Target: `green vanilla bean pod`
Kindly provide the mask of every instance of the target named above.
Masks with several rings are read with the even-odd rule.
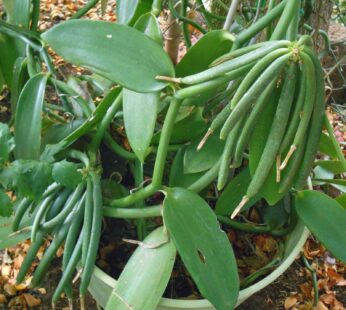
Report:
[[[63,189],[58,195],[52,205],[47,212],[47,213],[45,218],[47,222],[59,214],[61,210],[64,206],[66,202],[72,191],[73,190],[67,189]]]
[[[232,160],[236,146],[239,133],[243,128],[243,124],[246,118],[244,117],[243,116],[243,120],[240,120],[231,131],[228,136],[226,140],[225,146],[223,152],[221,156],[221,160],[220,164],[219,171],[217,186],[218,190],[222,190],[226,184],[229,176],[230,164]]]
[[[86,200],[84,212],[83,231],[83,236],[82,257],[82,262],[81,260],[82,268],[85,264],[86,258],[88,251],[90,242],[92,226],[93,210],[93,185],[91,180],[90,177],[87,180]]]
[[[103,213],[102,204],[102,192],[100,182],[100,176],[93,171],[91,171],[90,174],[93,186],[93,205],[92,226],[89,247],[84,266],[81,278],[80,291],[80,295],[84,296],[87,291],[90,282],[96,259],[100,238],[101,234],[102,218]]]
[[[181,83],[189,85],[204,82],[218,77],[231,71],[239,68],[251,62],[256,61],[260,59],[269,53],[279,48],[286,48],[290,45],[289,41],[279,41],[274,43],[267,46],[264,46],[241,56],[231,60],[225,62],[219,65],[206,70],[199,73],[182,78],[178,79]]]
[[[17,207],[16,208],[14,219],[12,225],[12,229],[15,233],[17,231],[25,213],[30,207],[32,203],[31,203],[30,199],[26,198],[23,198],[19,203]]]
[[[297,67],[297,63],[291,62],[288,68],[276,111],[270,132],[259,163],[247,190],[246,194],[231,216],[232,219],[238,214],[242,207],[246,204],[248,200],[255,196],[259,192],[267,178],[274,163],[279,150],[282,139],[285,131],[293,101],[295,85],[296,85]]]
[[[61,224],[72,211],[78,203],[78,202],[83,194],[83,189],[84,191],[85,183],[84,185],[83,183],[78,185],[76,189],[72,195],[68,200],[63,210],[56,216],[52,219],[46,222],[41,225],[42,229],[49,229],[53,228],[58,225]]]
[[[244,95],[242,99],[238,103],[236,106],[230,113],[220,132],[220,138],[223,139],[227,136],[231,129],[238,121],[242,116],[246,114],[258,97],[263,91],[271,82],[274,79],[281,73],[282,69],[285,65],[291,56],[291,52],[278,58],[264,70],[264,72],[260,75],[256,81]]]
[[[292,116],[290,121],[282,143],[280,147],[279,154],[281,155],[288,148],[289,148],[292,143],[293,140],[300,122],[301,116],[305,99],[306,89],[306,83],[307,79],[306,68],[305,66],[302,66],[302,68],[299,75],[300,75],[299,80],[299,92],[294,109],[292,113]]]
[[[289,26],[291,22],[295,18],[294,16],[298,13],[297,6],[300,2],[297,0],[289,0],[291,1],[287,1],[285,7],[281,16],[270,38],[270,40],[278,40],[283,39]]]
[[[263,71],[274,61],[281,56],[286,54],[290,51],[289,50],[288,48],[280,48],[270,53],[256,63],[256,64],[250,71],[243,80],[239,86],[236,92],[231,101],[231,105],[232,109],[234,108],[248,90],[249,88]]]
[[[35,242],[31,244],[31,245],[25,257],[17,276],[16,280],[17,284],[23,282],[24,278],[31,266],[36,257],[37,253],[44,242],[44,237],[45,233],[43,231],[39,231],[37,234]]]
[[[74,273],[76,267],[81,257],[82,245],[82,235],[80,235],[76,244],[73,250],[73,252],[66,268],[63,273],[62,278],[61,278],[55,291],[52,298],[52,303],[54,304],[59,299],[61,294],[64,290],[65,289],[67,284],[72,280]]]
[[[79,235],[84,233],[84,229],[82,233],[81,230],[81,226],[83,219],[84,212],[86,205],[86,201],[80,204],[80,208],[78,208],[77,212],[73,219],[72,223],[68,231],[65,242],[64,247],[63,260],[62,264],[63,266],[63,270],[66,270],[67,267],[71,258],[78,239]],[[72,291],[72,283],[68,281],[65,285],[64,290],[69,300],[71,300],[73,296]]]
[[[306,54],[302,53],[302,58],[304,65],[306,68],[306,76],[307,74],[306,87],[307,91],[306,91],[302,114],[295,136],[292,144],[289,151],[281,165],[280,170],[284,169],[293,153],[294,153],[304,139],[306,135],[310,121],[315,102],[316,90],[316,79],[315,74],[316,74],[312,60]]]
[[[237,143],[234,157],[234,161],[232,165],[236,168],[240,166],[243,158],[243,154],[249,142],[252,133],[256,126],[256,123],[260,116],[263,110],[265,109],[267,102],[276,86],[277,82],[276,80],[273,80],[267,87],[264,91],[260,96],[254,106],[253,110],[247,119],[245,125],[241,131],[240,136]]]
[[[317,85],[316,101],[311,120],[310,128],[308,133],[308,137],[309,137],[307,142],[302,165],[299,170],[297,178],[295,181],[295,187],[299,189],[303,188],[309,175],[311,171],[316,154],[318,150],[323,124],[325,105],[325,97],[324,80],[323,73],[318,57],[315,52],[308,48],[305,48],[304,51],[312,60],[315,68]]]

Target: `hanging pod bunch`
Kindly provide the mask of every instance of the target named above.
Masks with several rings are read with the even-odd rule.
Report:
[[[26,216],[32,214],[33,219],[31,227],[31,245],[19,271],[16,281],[19,283],[23,281],[31,266],[40,248],[48,237],[52,237],[50,244],[46,249],[38,265],[35,270],[31,284],[35,287],[39,286],[59,248],[64,244],[63,265],[63,273],[52,299],[53,305],[60,297],[61,293],[65,292],[66,296],[72,301],[72,282],[78,262],[82,268],[78,274],[81,278],[80,289],[80,295],[84,296],[87,290],[95,263],[101,233],[102,217],[102,196],[99,173],[89,167],[84,167],[88,175],[74,188],[65,187],[57,183],[50,184],[38,202],[33,202],[28,198],[24,198],[17,204],[12,229],[16,232],[21,229],[21,224]]]

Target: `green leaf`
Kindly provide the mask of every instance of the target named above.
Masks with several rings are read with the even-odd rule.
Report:
[[[173,244],[169,239],[167,233],[163,227],[159,227],[147,236],[141,245],[140,244],[127,263],[110,297],[106,306],[106,310],[126,310],[131,309],[136,310],[151,309],[155,309],[158,304],[170,278],[174,263],[176,254],[176,250]]]
[[[196,44],[192,46],[182,59],[176,66],[176,76],[182,77],[198,73],[208,68],[209,65],[216,59],[226,53],[230,51],[234,37],[228,31],[220,30],[215,30],[209,32],[200,39]]]
[[[273,119],[275,114],[279,96],[280,96],[280,89],[276,88],[275,89],[271,97],[268,101],[267,107],[262,114],[261,117],[256,124],[256,129],[254,130],[250,140],[249,149],[249,162],[250,172],[253,177],[256,170],[260,160],[267,141],[268,136],[271,128]],[[286,193],[279,193],[279,183],[276,182],[276,166],[273,161],[273,165],[270,173],[259,194],[264,198],[265,198],[269,205],[273,205],[279,201]],[[282,179],[288,169],[288,166],[282,173]],[[291,160],[289,164],[292,162]]]
[[[84,67],[123,86],[124,87],[139,92],[151,92],[163,89],[168,84],[156,79],[157,76],[174,76],[174,69],[171,61],[168,56],[159,45],[142,33],[132,28],[122,25],[108,22],[85,20],[71,20],[57,25],[52,28],[41,36],[56,52],[66,60],[76,65]]]
[[[4,217],[0,217],[0,250],[11,247],[29,238],[30,236],[30,231],[22,231],[13,235],[12,226],[13,221],[13,217],[6,218]]]
[[[54,181],[60,184],[65,187],[72,189],[76,188],[78,184],[82,182],[83,178],[81,172],[77,169],[79,169],[77,164],[64,160],[59,162],[58,162],[53,165],[52,173],[52,177]]]
[[[344,168],[343,167],[341,162],[337,160],[319,160],[315,162],[315,165],[321,167],[326,170],[334,174],[341,174],[345,172],[346,172]]]
[[[295,205],[298,215],[303,221],[308,228],[335,257],[346,263],[346,249],[345,245],[346,227],[346,210],[336,201],[323,193],[317,191],[305,190],[298,193],[295,200]]]
[[[134,152],[142,163],[149,152],[148,148],[149,148],[154,132],[160,99],[160,92],[148,93],[138,93],[125,89],[123,91],[123,103],[124,123],[127,136],[130,144]]]
[[[27,70],[27,62],[26,58],[22,57],[18,57],[15,62],[14,65],[13,72],[13,76],[11,92],[11,110],[13,114],[15,113],[17,105],[18,100],[21,92],[25,84],[29,78]]]
[[[0,124],[0,167],[7,161],[8,161],[11,150],[12,151],[14,147],[14,142],[10,132],[10,130],[7,124],[1,123]]]
[[[30,17],[31,9],[31,1],[29,0],[3,0],[3,2],[7,16],[7,22],[24,28],[29,28]]]
[[[181,147],[176,154],[170,170],[169,181],[169,186],[172,187],[181,187],[186,188],[188,187],[200,178],[204,173],[202,172],[198,173],[188,174],[184,173],[184,165],[183,161],[184,159],[185,147]]]
[[[17,159],[38,159],[40,155],[41,139],[42,116],[41,116],[45,90],[47,79],[47,74],[39,73],[30,79],[26,84],[19,98],[16,112],[15,125],[15,154]]]
[[[325,133],[322,133],[320,141],[319,149],[321,153],[325,154],[333,158],[337,158],[337,152],[330,137]]]
[[[151,9],[152,0],[118,0],[117,3],[117,22],[121,24],[130,25],[131,25],[136,21],[139,16],[147,12]]]
[[[224,147],[225,141],[219,139],[219,135],[216,133],[209,138],[201,150],[197,151],[197,147],[201,139],[198,139],[187,147],[184,156],[184,173],[195,173],[204,171],[209,169],[214,166],[216,161],[220,158]]]
[[[134,28],[142,32],[151,38],[161,46],[162,46],[163,42],[163,40],[161,31],[160,26],[157,19],[153,14],[149,12],[141,16],[137,21],[134,26]]]
[[[172,135],[171,134],[170,144],[179,143],[184,143],[198,138],[206,131],[207,125],[203,117],[203,108],[199,107],[188,107],[188,112],[187,116],[181,119],[178,118],[175,123]],[[159,142],[161,130],[154,135],[153,139],[153,143],[157,144]]]
[[[334,187],[343,192],[346,193],[346,180],[340,179],[316,179],[318,178],[312,180],[315,182],[317,182],[317,184],[323,184],[325,183],[330,184]]]
[[[198,195],[185,189],[179,188],[170,188],[165,190],[166,196],[163,206],[163,217],[169,233],[184,263],[205,299],[206,298],[214,305],[216,309],[233,309],[238,298],[239,284],[238,272],[236,263],[232,248],[226,234],[222,231],[214,213],[205,201]]]
[[[251,181],[251,176],[248,167],[244,167],[242,171],[231,180],[222,193],[217,201],[215,209],[216,214],[226,216],[232,214],[235,209],[239,204],[246,193],[248,187]],[[248,201],[243,208],[245,210],[253,205],[261,198],[260,195],[258,195]]]
[[[336,201],[346,209],[346,194],[343,194],[335,198]]]
[[[2,190],[0,188],[0,217],[7,217],[11,216],[12,212],[12,204],[11,200],[7,194]]]

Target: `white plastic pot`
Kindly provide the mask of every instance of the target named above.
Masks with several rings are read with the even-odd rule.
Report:
[[[280,275],[284,273],[294,261],[302,248],[309,234],[309,232],[300,221],[298,222],[295,228],[290,235],[286,237],[284,258],[280,266],[279,266],[267,276],[260,281],[247,288],[240,291],[237,305],[239,305],[251,296],[265,287],[277,279]],[[104,308],[113,289],[116,285],[116,280],[112,278],[100,269],[95,266],[89,289],[91,294],[99,305]],[[158,310],[198,309],[199,310],[215,310],[208,300],[203,299],[199,300],[181,300],[162,298],[157,309]]]

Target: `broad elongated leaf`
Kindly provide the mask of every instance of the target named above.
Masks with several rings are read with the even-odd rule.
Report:
[[[136,21],[138,17],[147,12],[150,11],[152,0],[118,0],[117,3],[117,22],[121,24],[127,24],[131,25]]]
[[[0,216],[9,217],[12,213],[12,204],[10,199],[6,193],[1,189],[0,190]]]
[[[52,173],[52,177],[54,181],[64,186],[72,189],[76,188],[78,184],[82,183],[82,175],[80,171],[78,169],[78,165],[74,164],[74,163],[64,160],[59,162],[58,162],[53,165]]]
[[[201,150],[197,151],[197,147],[200,141],[199,139],[194,142],[188,146],[185,152],[184,157],[184,173],[195,173],[204,171],[213,167],[221,155],[224,147],[225,141],[219,139],[219,135],[216,133],[209,138]]]
[[[307,190],[298,192],[295,201],[295,205],[298,215],[309,229],[334,256],[346,263],[346,245],[345,239],[346,233],[346,210],[336,201],[323,193],[316,191]]]
[[[200,178],[204,173],[202,172],[198,173],[188,174],[184,173],[184,159],[185,147],[181,147],[183,148],[180,148],[175,156],[173,163],[171,167],[169,178],[169,186],[172,187],[181,187],[186,188],[188,187]]]
[[[145,34],[156,42],[162,46],[163,42],[160,26],[156,17],[151,13],[146,13],[139,18],[135,24],[134,27]]]
[[[231,214],[239,204],[242,199],[246,194],[247,188],[251,181],[251,176],[248,167],[245,167],[239,174],[232,179],[220,196],[216,204],[216,208],[215,210],[216,214],[221,215],[227,216]],[[245,205],[243,209],[249,208],[260,199],[260,195],[253,198]]]
[[[13,217],[5,218],[7,217],[0,217],[0,250],[13,246],[29,238],[30,236],[30,231],[26,230],[13,235],[12,226],[13,221]]]
[[[239,285],[238,273],[235,259],[232,248],[226,234],[221,229],[214,213],[205,201],[198,195],[185,189],[179,188],[170,188],[166,190],[166,197],[164,201],[163,211],[164,221],[167,227],[169,234],[173,241],[183,261],[202,294],[205,297],[214,305],[216,309],[233,309],[236,303],[238,295]]]
[[[215,30],[209,32],[205,35],[193,46],[189,50],[182,59],[176,66],[176,75],[181,77],[197,73],[204,70],[208,68],[212,61],[213,61],[224,54],[230,51],[234,37],[227,31],[221,30]]]
[[[148,93],[137,93],[130,90],[124,89],[123,94],[123,106],[125,130],[130,144],[134,152],[141,161],[143,162],[148,153],[148,149],[150,145],[154,131],[159,106],[160,96],[160,92]]]
[[[318,183],[316,184],[323,184],[325,183],[330,184],[334,187],[341,191],[341,192],[346,193],[346,180],[340,179],[314,179],[313,181]]]
[[[333,143],[331,139],[327,134],[323,133],[322,133],[320,141],[319,148],[320,152],[329,156],[333,158],[337,158],[337,153],[334,147]]]
[[[326,170],[334,174],[340,174],[345,172],[345,170],[343,167],[341,162],[336,160],[320,160],[315,162],[315,165],[321,167]]]
[[[335,200],[346,209],[346,194],[343,194],[337,197],[336,198]]]
[[[47,79],[47,75],[40,73],[30,79],[25,85],[19,98],[16,112],[15,127],[15,154],[17,159],[38,159],[40,154],[42,118],[41,116],[44,96]]]
[[[26,58],[22,57],[18,57],[14,63],[13,74],[12,86],[11,93],[11,110],[13,114],[15,113],[17,105],[18,100],[23,87],[29,78],[27,70],[27,62]]]
[[[129,310],[127,309],[140,310],[146,309],[148,310],[155,309],[168,283],[174,264],[176,254],[176,250],[172,242],[170,241],[167,233],[163,227],[159,227],[146,237],[142,245],[139,246],[129,260],[120,276],[116,286],[113,291],[110,298],[107,303],[106,310]]]
[[[76,65],[82,66],[121,85],[126,88],[139,92],[150,92],[163,89],[167,84],[156,79],[156,76],[174,76],[174,69],[171,61],[162,48],[144,34],[134,29],[123,25],[100,21],[80,20],[72,20],[60,24],[54,27],[42,35],[42,38],[61,56],[68,61]]]
[[[29,27],[31,8],[31,1],[29,0],[3,0],[3,4],[4,4],[7,16],[7,22],[11,24],[18,25],[16,26],[27,28]]]
[[[10,133],[10,130],[7,124],[1,123],[0,124],[0,167],[9,159],[9,155],[13,148],[14,144],[13,139]]]

